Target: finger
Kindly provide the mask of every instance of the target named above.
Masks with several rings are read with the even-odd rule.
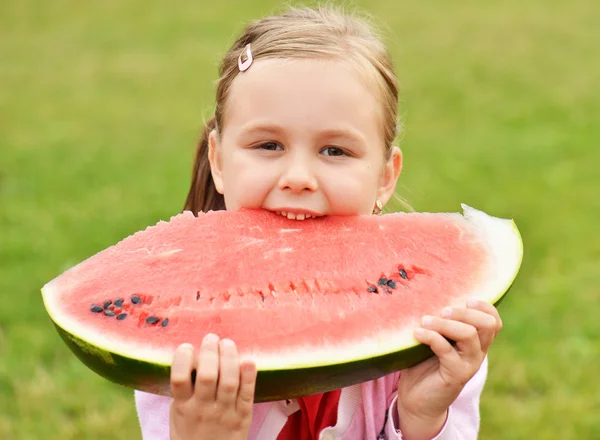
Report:
[[[194,361],[194,347],[190,344],[182,344],[175,351],[171,367],[170,382],[172,395],[175,400],[187,400],[193,395],[193,387],[191,381],[191,373]]]
[[[487,352],[496,335],[496,328],[497,322],[495,317],[482,311],[474,309],[460,308],[445,308],[442,312],[442,317],[446,319],[452,319],[475,327],[478,333],[480,342],[481,349],[485,352]]]
[[[240,377],[240,367],[237,349],[234,342],[228,339],[223,339],[220,344],[219,377],[217,391],[217,401],[222,404],[227,405],[234,405],[237,397]]]
[[[195,396],[201,403],[214,402],[216,396],[216,392],[219,370],[219,337],[213,334],[209,334],[205,336],[200,349],[198,357],[198,362],[195,386]]]
[[[451,340],[456,342],[456,346],[458,353],[466,356],[470,359],[477,359],[482,356],[479,356],[482,352],[478,333],[476,328],[472,326],[459,321],[439,318],[431,316],[425,316],[422,321],[422,327],[434,331]]]
[[[244,361],[240,368],[240,383],[237,402],[237,412],[242,416],[247,416],[251,414],[254,401],[254,397],[257,374],[256,365],[251,361]]]
[[[429,346],[434,354],[438,357],[440,364],[444,365],[447,369],[453,371],[461,365],[461,361],[460,356],[456,350],[449,341],[436,331],[423,328],[417,328],[415,331],[415,338],[420,342]]]
[[[495,336],[501,331],[503,327],[503,323],[498,311],[496,307],[484,301],[477,300],[472,298],[467,303],[467,307],[471,309],[479,310],[492,316],[493,316],[496,321]]]

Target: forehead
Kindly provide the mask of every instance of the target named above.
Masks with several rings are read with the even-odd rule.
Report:
[[[257,59],[248,70],[237,75],[232,84],[227,101],[224,118],[225,132],[230,127],[236,127],[258,119],[284,126],[292,126],[299,130],[331,129],[331,125],[348,125],[362,132],[366,138],[383,142],[382,124],[383,113],[376,87],[359,74],[358,69],[343,61],[327,59]]]

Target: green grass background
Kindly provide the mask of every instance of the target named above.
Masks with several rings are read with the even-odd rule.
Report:
[[[43,284],[70,266],[135,231],[178,212],[186,194],[194,147],[204,118],[212,111],[217,62],[245,21],[269,13],[280,4],[273,0],[204,2],[188,0],[169,2],[127,1],[19,0],[0,2],[0,439],[71,439],[140,438],[131,392],[105,381],[80,364],[60,340],[44,311],[39,290]],[[519,278],[500,310],[506,326],[492,348],[489,378],[482,399],[481,439],[600,439],[600,221],[600,3],[596,0],[503,0],[498,2],[376,0],[358,2],[385,27],[402,86],[402,111],[406,128],[401,144],[406,163],[397,191],[418,210],[456,211],[461,201],[498,216],[515,218],[525,242],[525,258]]]

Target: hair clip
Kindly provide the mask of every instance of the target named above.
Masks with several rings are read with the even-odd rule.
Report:
[[[251,65],[253,62],[253,56],[251,50],[251,45],[247,44],[245,48],[246,54],[246,60],[242,62],[242,55],[244,54],[243,50],[242,52],[239,56],[238,61],[239,70],[242,72],[246,71]]]

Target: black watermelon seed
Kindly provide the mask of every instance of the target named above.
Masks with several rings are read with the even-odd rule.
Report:
[[[91,309],[91,311],[95,313],[99,313],[103,311],[104,310],[103,307],[97,306],[93,306]]]
[[[166,327],[168,325],[169,321],[169,320],[170,319],[166,318],[161,322],[161,325],[162,327]]]
[[[367,290],[372,293],[376,293],[378,290],[376,286],[370,285],[372,286],[369,286]]]
[[[118,320],[122,320],[126,318],[127,316],[127,314],[125,313],[121,313],[116,316],[117,321]]]
[[[393,280],[388,280],[387,282],[387,286],[393,289],[396,288],[396,282]]]
[[[103,307],[105,308],[103,309],[108,309],[108,308],[112,303],[113,302],[109,300],[105,302]]]
[[[408,277],[406,271],[404,269],[400,269],[399,272],[400,276],[404,279],[408,279]]]
[[[114,306],[120,307],[118,308],[122,307],[123,303],[123,299],[119,298],[120,299],[115,300],[114,304],[116,305]]]
[[[150,316],[146,319],[146,323],[150,324],[154,324],[160,321],[160,318],[154,316]]]
[[[104,312],[106,316],[114,316],[115,314],[115,312],[111,310],[107,309],[105,309]]]
[[[379,279],[378,284],[382,286],[386,285],[388,280],[384,277],[383,277]]]
[[[137,304],[141,302],[141,300],[139,296],[134,295],[131,297],[131,301],[133,304]]]
[[[197,373],[196,369],[193,369],[191,373],[191,379],[192,385],[195,385]]]

